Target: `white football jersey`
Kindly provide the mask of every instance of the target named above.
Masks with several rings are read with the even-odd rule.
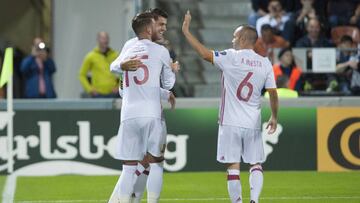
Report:
[[[163,88],[168,90],[172,88],[175,82],[175,74],[173,73],[170,65],[171,61],[168,50],[164,47],[146,39],[134,41],[127,49],[121,53],[121,57],[119,61],[120,62],[125,59],[135,57],[140,57],[143,64],[137,71],[124,71],[122,75],[123,84],[123,96],[121,112],[121,121],[134,118],[147,117],[152,117],[161,119],[161,106],[160,99],[161,95],[160,86],[160,80]],[[116,68],[115,66],[110,68]]]
[[[237,126],[252,129],[260,129],[261,125],[261,92],[264,87],[268,89],[276,87],[272,66],[269,60],[257,54],[251,49],[236,50],[234,49],[229,49],[221,52],[215,51],[213,53],[213,63],[221,69],[222,73],[222,93],[219,114],[219,124],[224,125]]]

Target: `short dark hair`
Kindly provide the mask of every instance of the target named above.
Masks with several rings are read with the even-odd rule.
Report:
[[[168,18],[168,16],[167,12],[164,11],[164,10],[157,8],[153,8],[155,9],[150,9],[146,11],[149,12],[153,14],[154,15],[154,19],[157,20],[158,20],[159,16],[160,16],[166,19]]]
[[[340,43],[344,43],[348,42],[349,43],[353,43],[354,42],[351,36],[347,35],[343,35],[340,40]]]
[[[148,12],[144,12],[136,15],[132,20],[132,28],[137,36],[138,35],[144,30],[144,28],[151,24],[153,19],[154,19],[154,15],[152,13]]]
[[[247,38],[245,39],[250,42],[250,43],[254,45],[256,42],[258,38],[257,30],[252,26],[250,25],[242,25],[243,28],[242,29],[244,33],[243,36]]]

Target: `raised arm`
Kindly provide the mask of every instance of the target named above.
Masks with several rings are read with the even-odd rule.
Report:
[[[183,33],[185,36],[185,37],[190,44],[203,59],[212,63],[213,63],[213,55],[212,51],[208,49],[202,44],[190,33],[189,28],[191,20],[191,15],[189,9],[185,15],[183,24],[182,29]]]
[[[277,125],[277,121],[278,103],[278,97],[276,88],[271,88],[273,89],[267,89],[268,93],[269,93],[270,105],[271,109],[271,113],[272,113],[269,121],[268,122],[266,129],[270,128],[268,132],[268,134],[272,134],[276,131]]]

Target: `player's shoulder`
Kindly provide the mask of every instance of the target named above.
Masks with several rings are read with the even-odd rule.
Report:
[[[139,38],[135,37],[133,38],[132,38],[126,41],[124,45],[124,46],[128,46],[133,44],[137,42],[139,40],[137,39]]]
[[[215,50],[213,51],[215,56],[219,56],[223,55],[221,56],[226,56],[234,54],[236,51],[235,49],[224,49],[226,50],[219,51]]]
[[[265,62],[266,63],[271,63],[268,57],[265,57],[257,53],[253,50],[251,50],[250,53],[251,54],[256,58],[259,60],[261,60]]]
[[[164,46],[155,42],[150,41],[151,45],[156,49],[163,51],[167,50],[168,49]]]
[[[169,55],[169,53],[168,49],[164,46],[154,42],[151,42],[151,47],[150,45],[151,50],[148,51],[150,51],[161,56],[167,55],[165,56]]]

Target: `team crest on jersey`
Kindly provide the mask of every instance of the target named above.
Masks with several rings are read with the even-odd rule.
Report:
[[[226,55],[228,53],[225,51],[221,51],[220,54],[222,55]]]
[[[214,51],[214,54],[217,58],[219,56],[219,52],[218,51]]]

